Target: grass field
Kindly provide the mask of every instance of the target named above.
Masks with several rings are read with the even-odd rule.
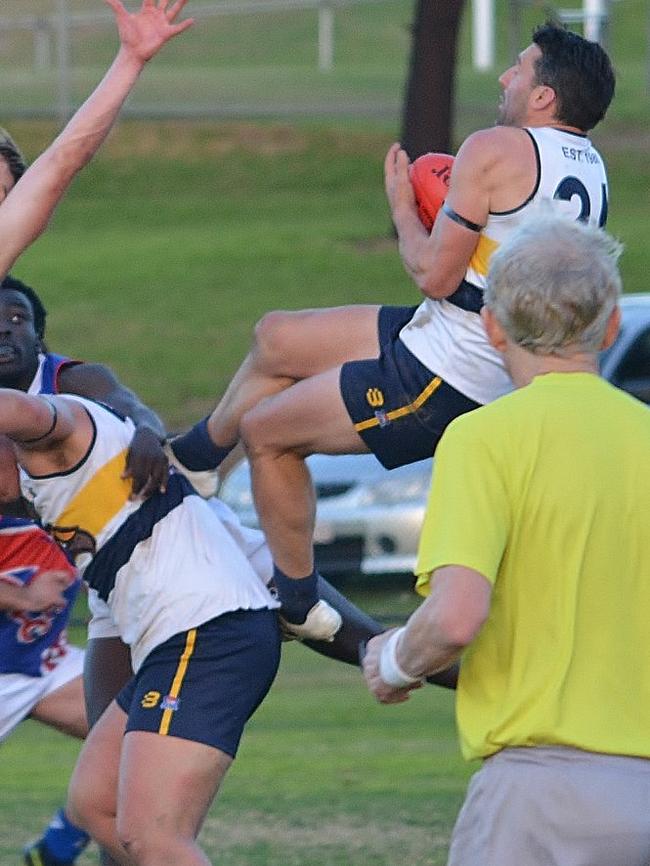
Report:
[[[206,823],[202,841],[215,862],[229,866],[353,866],[397,863],[442,864],[451,823],[461,799],[468,771],[457,754],[451,694],[430,687],[399,709],[378,707],[367,693],[356,670],[321,658],[300,646],[286,645],[280,675],[268,699],[249,726],[239,757]],[[61,800],[66,776],[74,760],[75,744],[30,722],[25,724],[2,749],[3,806],[0,810],[0,861],[4,866],[17,861],[15,853],[22,842],[35,834]],[[91,850],[79,862],[86,865],[97,861]],[[159,774],[164,785],[164,768],[151,768]]]
[[[357,302],[415,303],[418,296],[402,270],[390,232],[381,177],[383,154],[399,128],[396,115],[386,121],[123,122],[95,163],[79,178],[48,232],[23,258],[13,272],[41,290],[50,311],[49,339],[53,349],[108,363],[175,427],[199,418],[222,391],[244,353],[253,324],[266,309]],[[402,863],[442,864],[452,823],[470,770],[461,763],[455,736],[451,695],[430,687],[402,707],[382,708],[372,703],[354,670],[320,658],[298,646],[288,646],[277,686],[252,723],[239,760],[207,822],[203,838],[209,853],[223,866],[360,866]],[[649,289],[650,255],[645,238],[650,199],[650,109],[643,79],[643,0],[622,0],[616,7],[613,47],[621,75],[619,100],[595,140],[609,159],[612,190],[610,229],[628,245],[622,266],[628,291]],[[0,864],[16,863],[19,846],[38,831],[61,799],[77,746],[28,722],[1,749]],[[491,123],[496,94],[495,76],[477,76],[466,61],[467,34],[459,83],[458,136],[480,123]],[[355,76],[376,94],[385,85],[398,100],[406,40],[393,36],[387,64],[379,52],[374,72],[351,71],[352,55],[341,58],[340,87]],[[6,122],[31,158],[49,141],[54,127],[44,122]],[[377,612],[407,613],[415,601],[402,591],[358,596],[362,605]],[[307,82],[292,66],[269,76]],[[6,0],[10,14],[36,5],[26,0]],[[96,862],[93,852],[82,859],[84,865]],[[87,57],[90,73],[97,58]],[[376,19],[373,40],[383,19]]]

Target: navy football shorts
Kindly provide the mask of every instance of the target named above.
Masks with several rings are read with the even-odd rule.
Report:
[[[215,747],[235,758],[245,724],[265,697],[275,677],[280,659],[280,635],[277,610],[260,609],[229,612],[188,631],[179,633],[151,651],[137,673],[117,696],[117,703],[128,715],[126,731],[146,731],[183,738]]]
[[[476,408],[480,405],[453,388],[422,364],[407,348],[399,338],[399,333],[412,317],[417,307],[382,306],[379,311],[378,322],[380,353],[379,358],[347,362],[341,367],[340,382],[341,395],[355,428],[369,449],[386,468],[390,469],[432,456],[439,440],[447,425],[457,416]]]

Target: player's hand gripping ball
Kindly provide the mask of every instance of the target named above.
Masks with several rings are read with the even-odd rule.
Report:
[[[454,160],[453,156],[440,153],[427,153],[417,158],[409,167],[409,173],[417,204],[419,218],[427,230],[431,231],[438,212],[443,204],[449,188],[451,170]]]

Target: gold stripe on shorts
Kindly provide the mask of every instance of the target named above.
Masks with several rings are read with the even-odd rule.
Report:
[[[185,648],[181,657],[169,694],[170,697],[177,698],[181,688],[183,680],[185,676],[189,660],[194,651],[197,631],[197,628],[188,630]],[[164,709],[162,718],[159,729],[159,734],[166,735],[168,733],[171,722],[173,710],[169,709]]]
[[[386,412],[384,417],[390,422],[406,415],[411,414],[418,410],[426,401],[438,388],[442,383],[442,379],[436,376],[416,398],[414,401],[402,407]],[[354,424],[355,430],[360,432],[379,425],[381,420],[375,416],[364,421]]]

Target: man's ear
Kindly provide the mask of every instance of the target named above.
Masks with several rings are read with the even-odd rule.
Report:
[[[556,94],[554,89],[548,85],[540,84],[534,87],[531,93],[529,101],[530,107],[533,111],[546,111],[550,108],[554,108],[556,101]]]
[[[484,305],[480,312],[481,318],[489,341],[493,348],[502,353],[505,351],[507,342],[505,331],[494,314]]]
[[[621,321],[621,312],[620,308],[617,304],[612,311],[608,319],[601,347],[601,349],[607,349],[614,343],[619,333]]]

